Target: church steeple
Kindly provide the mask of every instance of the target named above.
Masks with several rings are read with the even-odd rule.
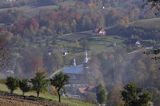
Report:
[[[73,66],[77,66],[76,59],[74,58],[73,62]]]
[[[89,68],[88,65],[89,60],[88,53],[89,52],[85,51],[85,56],[83,65],[85,69],[88,68]]]
[[[89,59],[88,57],[88,53],[89,52],[85,51],[85,58],[84,63],[88,63]]]

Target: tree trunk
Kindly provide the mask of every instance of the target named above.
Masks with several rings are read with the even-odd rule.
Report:
[[[10,93],[13,94],[13,90],[10,90]]]
[[[24,92],[22,94],[24,97]]]
[[[37,99],[39,96],[39,91],[37,91]]]
[[[61,96],[59,90],[58,92],[59,102],[61,102]]]

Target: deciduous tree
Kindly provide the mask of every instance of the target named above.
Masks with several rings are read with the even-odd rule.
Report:
[[[107,98],[105,89],[101,84],[97,86],[96,92],[97,98],[97,102],[100,104],[104,104],[106,101],[106,96]]]
[[[19,87],[23,93],[23,97],[25,93],[31,90],[31,86],[29,85],[29,81],[27,79],[23,79],[19,81]]]
[[[122,94],[122,97],[125,102],[125,106],[149,106],[149,102],[151,101],[151,94],[147,91],[144,90],[140,88],[136,88],[138,87],[133,83],[131,83],[127,84],[124,88],[124,89],[121,94]]]
[[[9,89],[11,94],[13,94],[14,90],[16,90],[18,88],[19,84],[19,80],[17,78],[11,77],[7,77],[6,82],[7,83],[5,83],[8,88]]]
[[[57,74],[51,79],[51,85],[55,86],[56,89],[59,97],[59,102],[61,102],[61,92],[63,89],[65,84],[67,84],[69,80],[69,76],[65,74],[61,73]]]
[[[33,85],[33,90],[35,90],[37,94],[37,97],[39,97],[40,92],[44,91],[45,90],[46,90],[47,85],[48,87],[49,82],[50,81],[46,79],[46,76],[44,72],[37,72],[35,77],[32,79],[31,80],[31,81]]]

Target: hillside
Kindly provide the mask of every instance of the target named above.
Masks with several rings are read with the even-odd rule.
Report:
[[[23,96],[14,95],[10,95],[6,93],[0,93],[0,106],[67,106],[67,105],[53,101],[46,100],[40,99],[39,100],[34,97],[26,97],[25,100]]]
[[[28,105],[33,106],[43,106],[39,104],[30,103],[23,101],[18,101],[14,99],[15,100],[11,100],[4,98],[0,98],[0,106],[30,106]]]
[[[96,105],[98,98],[97,91],[99,84],[102,84],[106,90],[107,100],[104,101],[107,106],[121,106],[125,103],[123,102],[121,92],[124,86],[130,82],[134,82],[137,86],[152,91],[154,96],[153,99],[154,105],[160,104],[160,87],[159,79],[160,81],[159,65],[154,62],[153,58],[148,55],[144,54],[143,50],[146,48],[160,48],[160,20],[159,15],[155,16],[156,10],[148,11],[148,7],[141,8],[145,0],[66,0],[18,0],[14,1],[0,0],[0,76],[0,80],[5,79],[9,76],[17,77],[19,79],[33,79],[36,72],[43,71],[47,74],[47,78],[56,73],[63,71],[65,74],[69,75],[71,81],[65,85],[65,89],[61,93],[66,95],[62,95],[62,104],[57,103],[58,99],[54,88],[50,88],[48,87],[46,92],[40,93],[40,99],[36,99],[36,92],[34,91],[27,92],[25,100],[22,96],[22,91],[18,88],[12,96],[7,93],[8,89],[5,84],[0,82],[0,92],[6,92],[4,93],[0,93],[0,106],[22,106],[79,106],[92,106]]]
[[[160,18],[154,18],[150,19],[143,19],[129,23],[128,22],[127,26],[120,26],[122,25],[116,26],[108,30],[108,33],[111,35],[117,35],[128,38],[132,38],[138,40],[138,39],[141,40],[139,39],[147,40],[151,39],[153,40],[157,40],[157,37],[159,40],[160,36]]]
[[[22,95],[21,97],[22,92],[18,89],[15,91],[15,95],[12,96],[5,92],[9,92],[8,88],[2,83],[0,83],[0,106],[93,106],[95,105],[84,101],[63,97],[62,102],[63,103],[58,103],[58,97],[49,93],[50,92],[45,92],[41,94],[40,95],[40,99],[35,98],[36,94],[36,93],[32,91],[27,93],[26,94],[26,98],[24,99]],[[1,105],[2,104],[4,105]],[[12,105],[13,104],[15,105]]]
[[[139,27],[142,28],[147,29],[160,30],[160,18],[153,18],[151,19],[145,19],[136,21],[129,24],[129,26],[135,27]]]

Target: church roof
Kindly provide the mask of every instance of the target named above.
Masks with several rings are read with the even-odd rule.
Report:
[[[83,72],[83,65],[79,65],[75,66],[65,67],[64,66],[63,71],[66,75],[67,74],[82,74]]]

